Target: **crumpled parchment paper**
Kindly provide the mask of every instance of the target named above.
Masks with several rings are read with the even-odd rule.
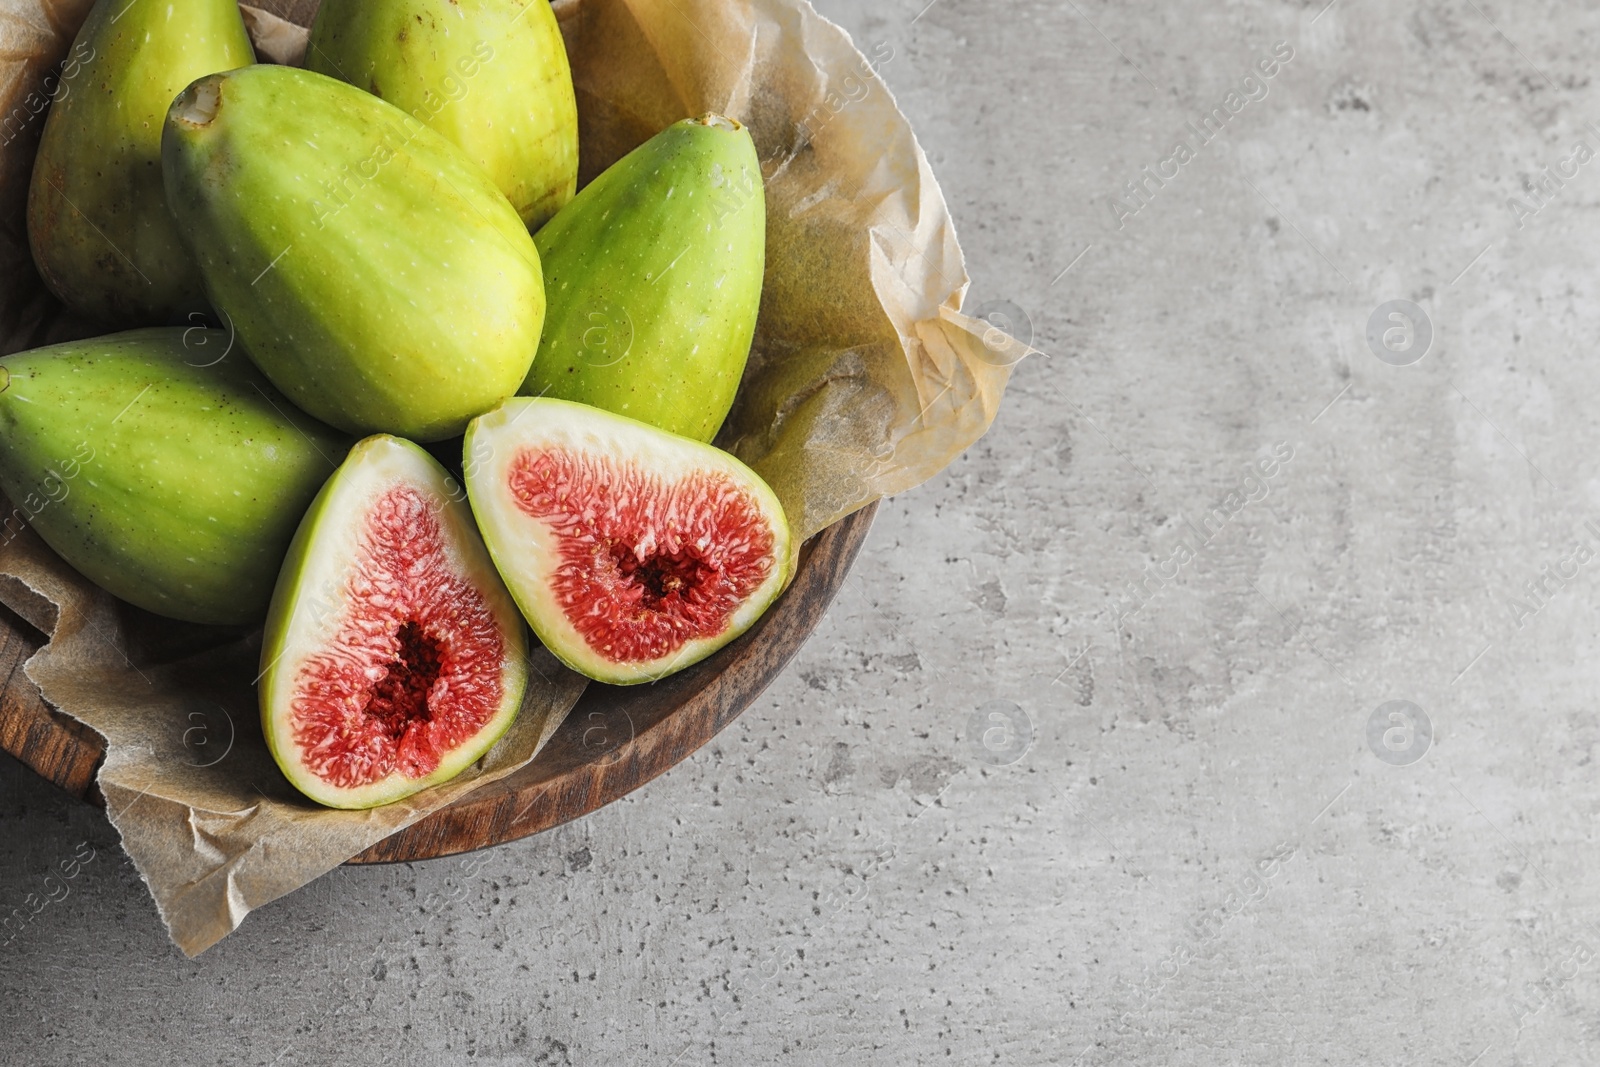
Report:
[[[877,72],[895,56],[891,44],[874,45],[866,56],[804,0],[554,0],[572,64],[579,105],[582,183],[676,119],[717,110],[749,126],[762,160],[768,216],[768,261],[760,324],[738,402],[718,440],[771,482],[800,535],[808,537],[875,499],[910,488],[941,470],[990,427],[1012,366],[1031,350],[987,324],[959,314],[968,279],[946,206],[920,147]],[[254,690],[260,637],[170,623],[122,605],[84,580],[28,531],[0,546],[0,599],[52,638],[25,668],[50,703],[101,732],[109,749],[98,779],[111,817],[180,949],[193,956],[235,929],[249,911],[303,885],[401,827],[526,763],[560,723],[585,684],[540,648],[524,709],[512,731],[471,771],[446,786],[371,812],[335,812],[305,802],[275,769],[260,733]],[[108,331],[65,314],[43,288],[30,261],[24,224],[27,181],[48,101],[75,88],[62,66],[89,0],[10,0],[0,25],[0,348],[7,352]],[[263,0],[270,11],[245,10],[262,61],[299,62],[315,0]],[[731,183],[719,196],[749,195]]]

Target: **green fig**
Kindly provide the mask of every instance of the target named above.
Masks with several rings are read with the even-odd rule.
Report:
[[[264,618],[278,572],[302,515],[351,445],[347,438],[295,411],[219,330],[171,328],[143,329],[18,353],[0,360],[0,485],[14,508],[4,521],[6,541],[30,524],[57,553],[89,579],[120,598],[158,614],[198,623],[243,624]]]
[[[596,408],[549,398],[515,398],[473,422],[464,438],[465,479],[472,510],[495,565],[543,645],[570,667],[597,681],[625,685],[655,681],[705,658],[746,632],[778,597],[791,577],[794,542],[782,505],[760,476],[726,452]]]
[[[765,257],[765,208],[761,173],[753,140],[742,124],[713,114],[671,125],[598,176],[535,237],[545,273],[548,310],[538,356],[520,392],[586,403],[704,442],[713,438],[731,407],[749,353],[759,307]]]
[[[493,179],[531,229],[542,225],[574,196],[578,163],[578,132],[575,96],[564,42],[549,0],[323,0],[311,28],[305,68],[349,82],[407,111],[458,146]]]
[[[307,510],[284,562],[263,634],[259,696],[265,740],[286,777],[307,797],[330,807],[357,809],[389,803],[454,777],[485,754],[516,718],[525,691],[528,665],[525,627],[484,546],[460,486],[436,460],[413,443],[377,434],[356,445]]]
[[[389,432],[418,442],[460,435],[468,421],[517,391],[536,350],[545,305],[538,253],[515,210],[484,173],[443,137],[388,103],[337,80],[296,68],[261,65],[199,79],[175,100],[166,120],[162,159],[169,204],[200,265],[211,300],[232,324],[245,351],[281,391],[318,419],[354,433]]]
[[[116,326],[180,322],[186,314],[205,309],[205,297],[197,266],[181,239],[165,202],[160,164],[161,126],[173,98],[197,77],[254,63],[253,53],[236,0],[97,0],[79,33],[46,123],[29,187],[27,226],[33,258],[48,288],[72,310]]]

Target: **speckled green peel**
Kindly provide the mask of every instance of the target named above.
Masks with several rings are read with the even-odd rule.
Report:
[[[254,56],[235,0],[98,0],[79,32],[53,90],[53,101],[36,160],[29,191],[28,234],[34,259],[49,289],[73,310],[115,326],[181,322],[185,313],[206,308],[202,280],[165,204],[160,165],[161,124],[174,97],[197,77],[254,63]]]
[[[521,392],[590,404],[701,441],[712,440],[731,407],[749,353],[760,303],[765,251],[765,206],[759,161],[749,131],[731,119],[712,115],[675,123],[602,173],[535,236],[545,270],[548,311],[538,356]]]
[[[232,323],[245,350],[276,386],[312,415],[352,433],[388,432],[420,442],[460,435],[468,421],[516,391],[536,350],[545,307],[538,254],[517,213],[484,173],[450,143],[397,108],[342,82],[296,68],[262,65],[199,80],[175,100],[166,120],[162,159],[169,205],[198,261],[212,302]]]
[[[305,67],[348,82],[382,98],[429,125],[461,149],[491,177],[531,228],[540,227],[574,196],[578,163],[577,109],[568,61],[560,30],[548,0],[323,0],[312,26]]]
[[[9,540],[30,524],[57,553],[96,584],[138,606],[166,616],[202,623],[246,624],[263,618],[276,576],[302,514],[349,447],[350,440],[296,411],[235,348],[224,331],[155,327],[16,354],[0,362],[0,483],[11,503],[0,539]]]

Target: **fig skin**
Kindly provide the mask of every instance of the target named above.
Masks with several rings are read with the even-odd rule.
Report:
[[[531,230],[539,228],[572,198],[577,184],[578,132],[576,102],[565,44],[548,0],[323,0],[311,28],[305,68],[342,80],[381,98],[423,121],[460,148],[493,179]]]
[[[484,550],[460,486],[436,460],[414,443],[378,434],[357,443],[337,472],[327,481],[299,523],[275,587],[263,635],[259,697],[263,731],[271,753],[288,780],[305,796],[329,808],[364,809],[390,803],[454,778],[485,754],[515,721],[526,691],[528,657],[526,632],[515,605]],[[342,621],[327,591],[342,590],[345,577],[337,553],[340,535],[352,533],[365,514],[358,509],[403,479],[436,499],[441,527],[457,537],[455,558],[472,576],[498,622],[506,653],[501,665],[502,695],[496,715],[467,743],[445,754],[433,774],[415,780],[398,773],[365,786],[342,788],[323,781],[297,762],[288,716],[300,665]]]
[[[166,205],[160,166],[161,126],[173,97],[199,76],[249,65],[255,58],[235,0],[143,0],[97,0],[76,38],[46,122],[29,187],[27,226],[32,256],[48,288],[70,309],[114,327],[180,323],[186,314],[207,309],[201,277]]]
[[[197,80],[174,101],[164,127],[162,161],[169,205],[198,261],[212,302],[232,323],[246,352],[279,389],[312,415],[355,434],[386,432],[424,443],[459,435],[468,421],[516,391],[534,357],[544,313],[544,294],[537,250],[515,210],[485,174],[444,138],[388,103],[345,83],[297,68],[261,65]]]
[[[625,686],[653,682],[703,660],[748,630],[779,596],[792,577],[797,551],[781,502],[760,477],[729,453],[641,422],[588,406],[557,399],[516,397],[471,423],[464,440],[465,481],[472,508],[490,555],[526,619],[544,646],[572,669],[596,681]],[[557,542],[543,524],[522,514],[507,483],[510,467],[524,448],[546,446],[633,464],[669,483],[696,472],[711,472],[746,492],[756,504],[773,539],[773,571],[745,600],[720,634],[688,641],[675,652],[648,662],[618,662],[599,655],[569,622],[548,579],[557,567]]]
[[[765,261],[765,206],[760,164],[749,130],[729,119],[712,115],[675,123],[604,171],[535,236],[545,273],[548,308],[538,356],[519,394],[583,402],[702,442],[713,439],[731,407],[748,358],[759,308]]]
[[[31,513],[31,525],[58,554],[93,582],[130,603],[162,615],[197,623],[242,624],[260,622],[300,516],[350,446],[350,439],[296,411],[219,330],[149,328],[15,354],[0,363],[0,482],[14,509],[4,522],[8,541]]]

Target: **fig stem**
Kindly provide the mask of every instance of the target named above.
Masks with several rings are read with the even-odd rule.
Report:
[[[207,126],[217,115],[220,103],[220,87],[216,79],[206,79],[190,87],[181,101],[176,118],[192,126],[201,127]]]
[[[743,128],[738,121],[717,113],[708,113],[694,120],[694,122],[712,128],[731,132],[735,132]]]

